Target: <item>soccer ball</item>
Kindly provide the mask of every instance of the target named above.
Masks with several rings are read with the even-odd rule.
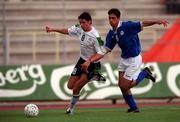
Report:
[[[39,109],[37,105],[33,104],[27,104],[24,109],[24,113],[26,116],[27,117],[34,117],[38,115],[39,113]]]

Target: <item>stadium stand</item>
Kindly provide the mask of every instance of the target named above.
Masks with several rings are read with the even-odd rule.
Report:
[[[165,3],[167,12],[173,14],[180,13],[180,8],[179,10],[180,6],[180,0],[164,0],[164,5]]]
[[[160,1],[154,0],[138,0],[134,1],[130,0],[85,0],[50,0],[52,1],[44,0],[5,0],[5,15],[7,31],[7,38],[9,41],[9,58],[7,64],[30,64],[32,63],[49,64],[59,63],[64,64],[74,63],[77,59],[79,55],[79,42],[73,38],[57,34],[47,34],[44,29],[46,25],[57,27],[68,27],[76,23],[77,23],[77,16],[83,11],[89,11],[92,15],[93,19],[93,23],[101,33],[103,39],[105,39],[106,33],[109,28],[107,16],[107,11],[111,8],[119,8],[122,13],[122,20],[136,20],[159,19],[167,19],[171,24],[179,16],[176,14],[171,15],[166,12],[166,6],[160,3]],[[140,33],[140,37],[142,42],[143,51],[147,51],[160,37],[166,30],[166,29],[156,26],[154,26],[147,29]],[[103,59],[103,62],[110,61],[114,63],[118,63],[118,58],[117,58],[119,54],[117,49],[115,49],[112,54],[110,54]],[[3,64],[3,36],[2,30],[0,34],[0,64]],[[0,11],[3,12],[3,5],[0,6]],[[0,18],[1,23],[3,22],[3,14]],[[0,29],[3,30],[3,25],[1,24]]]

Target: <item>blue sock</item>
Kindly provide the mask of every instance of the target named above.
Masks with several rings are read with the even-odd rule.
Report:
[[[134,100],[132,95],[123,95],[124,98],[126,102],[129,106],[131,109],[136,109],[137,107],[136,102]]]
[[[138,85],[142,80],[143,82],[143,79],[149,74],[145,71],[141,71],[138,76],[136,80],[136,84]]]

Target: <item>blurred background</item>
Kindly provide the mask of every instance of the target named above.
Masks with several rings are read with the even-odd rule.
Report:
[[[168,27],[165,27],[157,25],[145,28],[139,34],[142,45],[143,60],[147,63],[145,65],[150,66],[156,78],[156,84],[153,84],[151,81],[147,80],[138,86],[132,89],[134,96],[140,98],[166,98],[170,101],[174,98],[179,98],[180,94],[179,76],[180,72],[180,18],[180,0],[0,0],[0,83],[0,101],[37,100],[70,100],[72,92],[67,87],[67,83],[68,77],[71,73],[75,64],[79,57],[80,47],[79,40],[68,36],[57,33],[46,33],[45,28],[47,26],[58,28],[67,28],[78,23],[78,15],[85,11],[90,12],[93,19],[93,24],[99,31],[104,41],[105,40],[106,34],[110,28],[108,21],[108,15],[107,13],[110,8],[117,8],[122,12],[121,20],[126,21],[130,20],[135,21],[164,19],[168,21],[169,23]],[[120,52],[119,48],[114,48],[114,50],[102,59],[102,73],[107,79],[105,83],[94,81],[87,84],[82,91],[81,99],[108,99],[112,100],[122,98],[118,85],[118,72],[116,67],[119,62],[119,58]]]
[[[110,8],[118,8],[122,14],[121,19],[125,21],[128,20],[133,20],[137,21],[141,20],[145,20],[166,19],[170,23],[167,28],[162,27],[157,25],[150,27],[144,29],[140,34],[143,52],[147,52],[160,38],[171,26],[179,16],[180,10],[180,4],[179,0],[135,0],[137,1],[129,0],[0,0],[0,5],[0,65],[8,65],[31,64],[71,64],[76,62],[79,57],[79,41],[76,39],[61,34],[53,33],[50,34],[45,32],[45,26],[50,26],[58,28],[66,27],[67,28],[79,22],[77,18],[80,13],[84,11],[87,11],[91,13],[93,20],[93,24],[99,31],[104,41],[109,28],[108,17],[107,13]],[[119,52],[118,48],[114,48],[113,53],[108,54],[102,61],[105,62],[118,63],[119,57]]]

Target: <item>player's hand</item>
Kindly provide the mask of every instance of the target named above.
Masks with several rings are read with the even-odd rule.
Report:
[[[168,23],[169,25],[168,21],[164,20],[159,20],[158,19],[157,24],[161,25],[161,24],[165,27],[167,27]]]
[[[46,32],[49,32],[47,33],[52,32],[52,29],[50,27],[46,26]]]
[[[91,62],[88,60],[82,64],[81,65],[82,70],[86,72],[88,72],[88,68]]]

